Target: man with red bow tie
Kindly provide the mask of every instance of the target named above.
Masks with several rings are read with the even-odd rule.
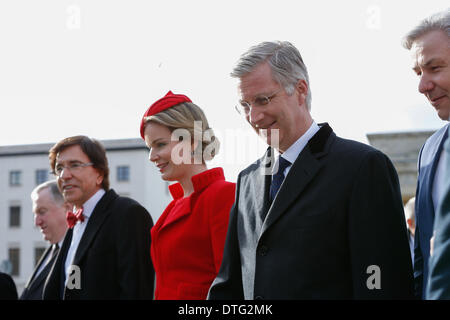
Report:
[[[150,249],[150,232],[153,222],[147,210],[134,200],[119,196],[109,186],[109,170],[105,149],[97,140],[84,136],[76,136],[61,140],[49,152],[50,166],[57,179],[58,186],[66,201],[74,205],[74,212],[67,212],[68,230],[56,261],[46,282],[43,295],[43,299],[151,299],[153,295],[154,272],[149,253]]]

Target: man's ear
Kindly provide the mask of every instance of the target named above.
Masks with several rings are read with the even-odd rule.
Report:
[[[299,105],[306,105],[306,99],[309,89],[308,85],[305,80],[301,79],[297,82],[297,84],[295,90],[297,91],[298,95],[298,99]]]
[[[97,170],[98,176],[96,182],[98,186],[101,186],[103,182],[104,177],[104,173],[97,169],[96,172]]]

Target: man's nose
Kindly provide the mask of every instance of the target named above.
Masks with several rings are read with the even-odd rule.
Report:
[[[43,220],[42,219],[39,215],[35,215],[34,220],[35,227],[36,226],[40,226],[41,225]]]
[[[264,114],[262,110],[257,110],[260,108],[257,108],[251,107],[250,111],[248,115],[248,121],[254,126],[258,125],[264,117]]]
[[[59,178],[64,179],[64,180],[67,179],[71,178],[72,176],[71,170],[65,167],[63,167],[61,172],[59,176]]]
[[[428,75],[424,74],[423,73],[420,79],[418,89],[420,93],[425,94],[432,90],[433,90],[434,86],[434,82],[433,82]]]

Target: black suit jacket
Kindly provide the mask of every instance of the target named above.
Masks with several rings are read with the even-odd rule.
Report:
[[[51,254],[52,246],[49,246],[45,251],[34,270],[23,291],[20,297],[20,300],[42,300],[43,289],[44,287],[45,281],[50,271],[52,266],[56,259],[56,256],[47,264],[37,276],[35,275],[41,266],[46,260],[49,254]]]
[[[147,210],[134,200],[118,196],[113,190],[109,190],[98,202],[89,220],[74,257],[73,265],[78,266],[81,274],[81,289],[63,287],[64,275],[64,265],[74,229],[69,229],[66,235],[60,252],[45,285],[43,295],[44,299],[65,299],[69,300],[104,299],[153,299],[154,271],[150,256],[150,230],[153,225],[151,217]]]
[[[17,300],[18,296],[16,286],[12,278],[8,274],[0,272],[0,300]]]
[[[268,201],[271,176],[263,174],[268,154],[241,172],[238,177],[235,203],[232,209],[221,268],[209,291],[208,299],[390,299],[394,298],[407,299],[413,297],[413,280],[412,267],[398,179],[395,169],[389,159],[385,155],[371,147],[357,142],[338,138],[327,124],[322,124],[320,129],[308,143],[293,164],[272,204]],[[374,271],[373,266],[379,267],[379,271]],[[377,283],[379,279],[380,288],[374,287]]]

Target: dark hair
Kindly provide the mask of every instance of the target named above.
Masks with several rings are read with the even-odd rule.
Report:
[[[102,187],[105,191],[109,190],[109,171],[108,162],[105,149],[101,143],[97,140],[86,136],[72,136],[74,137],[69,137],[62,140],[57,143],[50,149],[49,153],[50,167],[54,171],[56,162],[56,158],[58,154],[70,146],[79,145],[83,152],[88,156],[89,160],[93,163],[93,167],[99,170],[103,176]]]

